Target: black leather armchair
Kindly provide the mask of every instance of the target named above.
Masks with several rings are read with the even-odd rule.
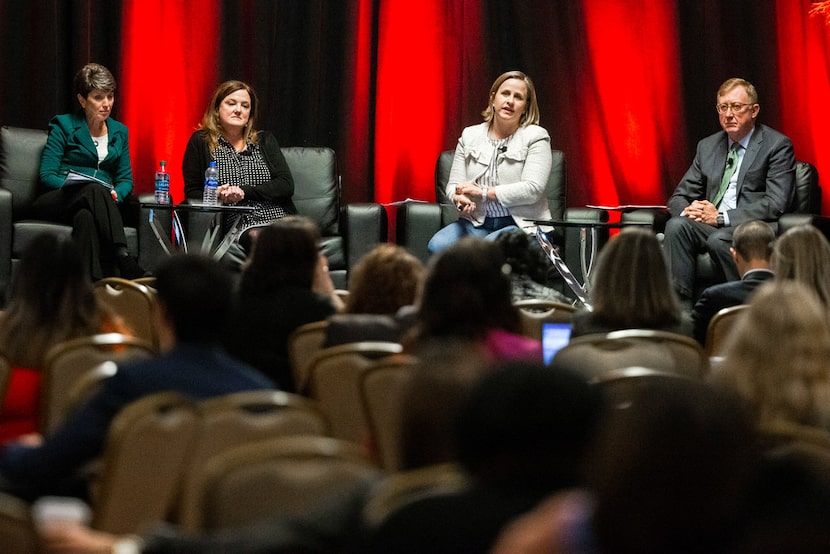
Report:
[[[38,233],[47,232],[71,234],[71,227],[40,220],[32,219],[31,206],[38,193],[39,181],[39,169],[42,152],[46,142],[47,133],[43,130],[3,126],[0,130],[0,300],[4,303],[14,270],[15,265],[30,242]],[[130,253],[141,258],[139,231],[134,225],[125,228]],[[125,223],[138,221],[137,204],[129,204],[122,211],[125,217]]]
[[[446,197],[445,191],[454,157],[454,150],[441,152],[436,163],[435,176],[435,190],[437,203],[407,203],[398,207],[396,214],[396,242],[404,247],[425,262],[430,258],[427,246],[429,240],[440,229],[458,219],[457,207]],[[587,223],[603,222],[608,220],[608,213],[603,210],[583,208],[566,208],[567,198],[567,182],[566,161],[563,151],[552,150],[552,166],[546,190],[550,212],[553,220]],[[558,227],[548,234],[552,242],[559,247],[561,255],[571,270],[581,279],[579,252],[579,229]],[[598,230],[598,247],[608,239],[608,230]],[[573,296],[569,288],[560,283],[555,287],[568,296]]]
[[[779,235],[791,227],[802,224],[813,224],[823,232],[826,236],[830,237],[830,220],[821,216],[821,191],[817,170],[811,163],[797,160],[795,168],[795,196],[789,212],[782,215],[778,223],[778,231]],[[695,299],[707,287],[724,281],[725,277],[716,265],[708,252],[703,252],[697,256],[697,263],[695,285]],[[623,223],[652,223],[654,230],[659,233],[663,232],[669,215],[665,213],[658,213],[648,210],[638,210],[624,214],[622,218]]]

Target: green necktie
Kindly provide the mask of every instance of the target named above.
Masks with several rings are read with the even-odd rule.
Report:
[[[722,200],[728,187],[731,178],[736,171],[738,159],[738,149],[742,146],[736,142],[731,147],[729,150],[726,161],[725,170],[721,182],[720,187],[712,203],[717,207]]]

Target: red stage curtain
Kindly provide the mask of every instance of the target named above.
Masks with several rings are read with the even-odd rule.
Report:
[[[187,140],[199,122],[217,82],[218,22],[221,16],[217,1],[187,0],[176,2],[160,0],[125,0],[123,14],[122,74],[119,86],[118,99],[121,106],[119,112],[130,131],[130,143],[135,185],[133,193],[147,193],[153,190],[154,171],[161,159],[167,160],[171,179],[171,194],[177,202],[183,199],[183,182],[181,174],[181,162]]]
[[[824,177],[825,189],[830,175],[830,160],[827,155],[830,150],[830,139],[827,135],[827,130],[830,125],[830,115],[823,105],[830,94],[830,21],[819,14],[809,15],[809,3],[789,0],[777,0],[778,63],[781,95],[780,104],[783,132],[793,140],[797,159],[808,161],[817,166],[820,178]],[[823,194],[823,213],[830,213],[830,194]]]

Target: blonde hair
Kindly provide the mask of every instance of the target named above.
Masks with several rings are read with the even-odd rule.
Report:
[[[495,80],[490,89],[488,97],[488,104],[486,109],[482,113],[485,122],[492,123],[495,113],[492,102],[501,85],[508,79],[517,79],[521,80],[526,84],[527,94],[525,109],[520,118],[519,125],[522,127],[532,124],[539,124],[540,116],[535,88],[532,81],[529,76],[520,71],[509,71],[501,75]]]
[[[222,134],[222,129],[219,118],[219,108],[223,100],[232,93],[241,90],[247,91],[251,99],[251,106],[249,118],[244,132],[245,140],[254,143],[258,143],[258,134],[256,130],[256,122],[258,99],[252,87],[246,83],[236,80],[230,80],[220,84],[214,92],[201,121],[199,128],[205,132],[209,150],[212,154],[217,147],[219,138]]]
[[[732,387],[747,403],[759,425],[766,426],[779,421],[827,428],[830,423],[830,329],[826,310],[811,289],[796,281],[776,281],[763,284],[751,298],[750,308],[742,314],[729,339],[722,367],[713,377],[714,382]]]
[[[830,308],[830,244],[821,232],[813,226],[808,224],[794,227],[785,232],[776,242],[773,251],[771,264],[777,279],[799,281],[812,289],[826,309]]]

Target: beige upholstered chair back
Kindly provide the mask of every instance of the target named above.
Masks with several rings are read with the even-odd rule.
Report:
[[[309,367],[316,354],[323,348],[328,321],[324,320],[302,325],[294,330],[288,338],[288,352],[291,369],[297,391],[302,391],[306,389],[308,382]]]
[[[547,322],[558,323],[566,323],[570,322],[573,314],[577,309],[575,306],[556,301],[539,299],[528,299],[515,301],[514,306],[519,309],[519,313],[522,325],[522,334],[530,338],[541,340],[543,324]]]
[[[375,476],[377,469],[362,458],[360,446],[326,437],[314,436],[292,436],[256,442],[223,453],[208,461],[204,469],[205,475],[197,492],[198,500],[195,504],[199,511],[194,519],[200,532],[232,528],[240,528],[268,519],[303,516],[311,509],[330,496]]]
[[[111,424],[102,458],[102,471],[92,486],[93,528],[116,534],[135,533],[147,525],[165,520],[171,512],[181,476],[192,449],[198,427],[198,418],[195,405],[178,393],[162,392],[139,399],[122,409]]]
[[[378,358],[402,352],[402,347],[399,343],[366,341],[341,345],[320,350],[310,366],[308,394],[318,402],[321,410],[331,425],[331,433],[333,437],[358,443],[365,439],[368,433],[368,424],[363,410],[361,396],[361,376]]]
[[[243,445],[274,438],[299,435],[314,436],[325,436],[330,426],[312,400],[297,395],[274,390],[257,390],[234,393],[205,400],[198,404],[199,430],[193,450],[189,456],[188,468],[183,477],[178,512],[178,522],[184,530],[196,531],[199,527],[195,517],[199,513],[196,496],[196,491],[203,476],[203,470],[207,462],[222,453]]]
[[[148,358],[155,355],[156,351],[151,344],[141,339],[116,333],[104,333],[68,340],[54,346],[46,355],[41,383],[41,409],[39,425],[40,433],[47,434],[54,430],[64,421],[70,410],[84,400],[80,384],[90,372],[112,372],[111,365],[101,365],[107,362],[119,363],[129,360]]]
[[[599,376],[608,371],[627,367],[638,366],[673,373],[701,380],[708,370],[708,360],[700,344],[690,337],[671,332],[640,329],[629,329],[603,334],[586,335],[574,338],[555,355],[552,361],[554,367],[572,370],[591,378]]]
[[[740,315],[749,307],[746,303],[735,306],[727,307],[717,312],[710,321],[708,326],[705,346],[705,350],[708,357],[719,356],[723,356],[728,337],[738,320]]]
[[[401,410],[407,384],[417,363],[417,358],[406,355],[394,355],[382,358],[370,366],[361,376],[361,394],[364,412],[375,449],[379,465],[386,471],[396,471],[402,468],[401,458],[402,416]]]
[[[159,345],[158,329],[155,319],[155,313],[157,309],[157,300],[155,290],[147,285],[116,277],[108,277],[95,282],[94,287],[95,293],[99,300],[116,315],[122,318],[134,335],[147,341],[157,349]]]

